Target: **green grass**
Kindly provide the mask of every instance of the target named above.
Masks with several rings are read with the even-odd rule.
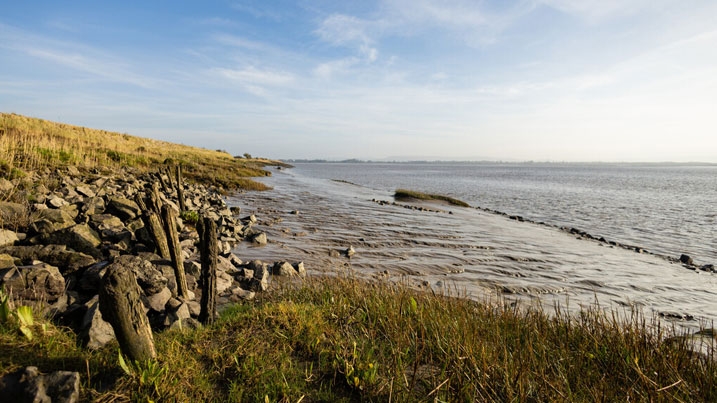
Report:
[[[200,330],[170,331],[155,335],[159,362],[142,370],[151,376],[127,375],[119,366],[116,343],[94,353],[76,347],[72,334],[53,328],[28,343],[17,331],[0,330],[0,374],[27,365],[38,365],[43,372],[58,369],[79,371],[82,375],[83,399],[101,401],[261,401],[437,401],[715,401],[717,397],[717,372],[713,361],[697,359],[679,344],[661,343],[662,333],[649,331],[643,316],[634,313],[625,324],[599,311],[588,311],[573,317],[561,314],[548,315],[536,309],[522,309],[418,292],[392,283],[374,283],[344,278],[320,278],[295,286],[286,286],[263,295],[258,301],[238,304],[224,311],[216,325]]]
[[[443,195],[436,194],[432,194],[424,193],[416,191],[403,189],[397,189],[394,194],[394,198],[398,200],[412,200],[410,199],[443,201],[453,205],[463,207],[470,207],[469,204],[460,200]]]

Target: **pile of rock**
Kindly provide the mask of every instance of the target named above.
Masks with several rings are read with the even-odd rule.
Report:
[[[193,225],[177,220],[177,229],[188,290],[188,298],[180,298],[177,293],[177,281],[171,261],[158,254],[139,205],[134,200],[154,190],[162,203],[179,214],[178,190],[167,174],[141,174],[128,169],[114,175],[104,175],[96,171],[81,173],[73,166],[64,171],[35,173],[32,177],[15,180],[5,187],[5,192],[17,192],[19,188],[31,199],[31,203],[0,202],[0,216],[4,229],[0,231],[0,284],[18,304],[33,305],[38,310],[52,315],[58,323],[74,328],[89,348],[98,348],[114,338],[112,327],[103,320],[99,309],[98,294],[102,277],[110,264],[117,264],[131,268],[142,291],[141,298],[152,327],[156,330],[177,326],[195,326],[200,312],[199,300],[202,291],[199,287],[201,270],[198,242],[199,236]],[[255,293],[268,289],[270,275],[305,275],[303,264],[276,263],[273,267],[258,261],[244,263],[231,251],[236,243],[245,240],[261,244],[267,242],[265,233],[255,230],[256,217],[252,216],[238,219],[239,208],[227,208],[219,189],[198,184],[183,186],[183,199],[186,211],[197,212],[192,216],[210,217],[217,225],[218,248],[217,287],[219,305],[253,298]],[[184,214],[188,220],[193,214]]]

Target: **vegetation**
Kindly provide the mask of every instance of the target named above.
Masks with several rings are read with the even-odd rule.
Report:
[[[352,401],[717,401],[717,369],[713,353],[703,357],[690,351],[686,337],[665,344],[666,332],[636,312],[628,312],[626,321],[600,310],[588,310],[574,316],[558,311],[549,315],[540,309],[415,291],[401,284],[360,280],[338,276],[279,284],[256,300],[227,307],[214,325],[198,329],[177,329],[155,334],[158,361],[126,362],[114,342],[94,352],[80,346],[76,334],[25,306],[14,307],[6,294],[0,292],[0,376],[33,364],[43,372],[59,370],[76,371],[82,374],[82,400],[103,402],[148,401],[276,401],[289,402]],[[248,177],[264,174],[261,168],[272,161],[233,157],[223,153],[0,113],[0,174],[6,178],[25,178],[27,172],[73,164],[83,169],[112,170],[127,166],[140,170],[181,163],[185,177],[230,187],[261,188]],[[398,189],[396,197],[440,200],[467,206],[464,202],[438,195],[428,195]],[[190,222],[198,217],[186,211],[182,218]]]
[[[13,114],[0,113],[0,173],[3,177],[11,179],[24,176],[26,172],[48,167],[52,168],[73,165],[81,169],[115,170],[121,167],[129,167],[141,170],[155,170],[158,166],[181,164],[186,179],[219,186],[227,190],[239,189],[264,190],[266,186],[249,178],[268,175],[263,167],[282,163],[264,159],[236,159],[225,151],[204,149],[112,132],[81,127]]]
[[[717,397],[717,369],[712,357],[704,359],[693,356],[681,343],[661,343],[662,331],[652,332],[641,315],[633,312],[626,324],[596,309],[572,317],[559,312],[550,316],[537,309],[521,309],[507,305],[489,304],[417,291],[390,283],[374,283],[345,278],[320,278],[298,285],[286,284],[255,301],[237,304],[225,310],[217,323],[209,328],[174,330],[155,335],[159,361],[129,365],[117,356],[116,343],[94,353],[78,347],[72,333],[50,326],[31,341],[16,331],[0,328],[0,374],[35,364],[43,371],[72,370],[85,374],[82,384],[83,400],[112,401],[413,401],[715,401]]]
[[[410,190],[402,189],[397,189],[393,197],[398,200],[411,200],[409,199],[426,200],[443,201],[453,205],[463,207],[470,207],[470,205],[460,200],[443,195],[435,194],[429,194]]]

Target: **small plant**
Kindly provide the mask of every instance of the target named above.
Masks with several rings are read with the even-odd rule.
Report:
[[[144,363],[136,361],[131,364],[127,364],[120,350],[118,352],[118,362],[123,371],[136,382],[141,392],[146,392],[148,389],[153,392],[155,396],[159,396],[159,386],[167,374],[167,368],[155,360],[148,360]]]
[[[185,223],[189,223],[193,225],[197,225],[196,224],[199,220],[199,215],[197,211],[187,210],[180,212],[180,217]]]
[[[8,325],[12,326],[17,325],[18,330],[23,334],[28,341],[32,341],[33,337],[32,327],[34,326],[34,319],[31,306],[20,306],[13,312],[9,295],[2,289],[0,289],[0,325]],[[16,320],[17,324],[12,323]]]

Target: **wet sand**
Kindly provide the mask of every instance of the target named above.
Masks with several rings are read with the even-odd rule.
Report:
[[[540,302],[545,308],[557,304],[572,310],[598,303],[602,308],[622,310],[639,309],[649,316],[658,315],[680,326],[695,329],[702,325],[710,326],[717,313],[717,277],[712,273],[689,270],[682,265],[654,255],[641,253],[591,240],[580,239],[556,228],[513,220],[504,216],[475,209],[420,202],[421,206],[440,211],[421,211],[393,205],[376,203],[375,199],[393,202],[391,195],[347,183],[306,178],[283,169],[264,181],[275,190],[245,193],[228,200],[229,205],[241,206],[244,214],[255,214],[259,221],[257,228],[268,233],[269,244],[261,248],[242,243],[234,251],[244,260],[258,259],[270,262],[282,260],[303,261],[310,273],[351,273],[406,282],[412,286],[463,295],[477,299],[520,300],[526,303]],[[356,253],[351,259],[340,253],[352,245]]]

